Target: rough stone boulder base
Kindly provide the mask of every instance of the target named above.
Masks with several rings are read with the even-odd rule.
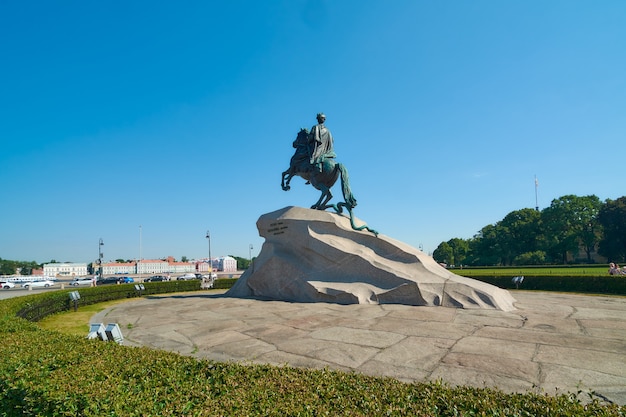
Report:
[[[402,304],[409,305],[499,309],[505,311],[513,310],[514,299],[509,292],[492,285],[451,273],[418,249],[380,234],[376,236],[370,232],[352,230],[349,218],[333,213],[296,207],[288,207],[261,216],[257,222],[258,233],[266,239],[260,254],[254,261],[253,267],[248,269],[225,295],[235,297],[248,297],[297,302],[326,302],[344,304]]]

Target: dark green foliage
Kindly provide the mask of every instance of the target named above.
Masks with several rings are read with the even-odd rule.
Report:
[[[228,289],[232,287],[237,280],[237,278],[221,278],[214,281],[214,289]]]
[[[245,270],[249,268],[251,261],[250,259],[244,258],[238,256],[230,255],[232,257],[237,260],[237,270]]]
[[[599,252],[611,261],[623,262],[626,258],[626,197],[622,197],[616,200],[608,200],[602,207],[598,216],[599,223],[603,226],[604,234],[599,246]]]
[[[435,260],[450,264],[476,266],[492,266],[554,264],[565,264],[572,260],[591,264],[599,244],[599,253],[616,262],[621,262],[626,259],[626,208],[626,196],[614,201],[608,200],[603,204],[596,195],[580,197],[573,195],[566,195],[552,201],[550,206],[540,212],[529,208],[513,211],[497,222],[483,227],[473,238],[465,240],[468,249],[463,249],[461,258],[455,254],[454,246],[459,247],[459,242],[464,240],[456,238],[441,243],[432,254]]]
[[[519,287],[519,289],[530,290],[572,292],[593,294],[626,295],[626,278],[610,276],[597,277],[577,276],[525,276],[523,283]],[[504,289],[512,289],[517,288],[510,276],[476,276],[472,275],[472,278],[489,283]]]
[[[18,261],[8,260],[0,258],[0,275],[9,275],[16,274],[19,268],[21,275],[31,275],[33,269],[41,268],[43,266],[33,261]]]
[[[285,416],[318,416],[322,415],[377,416],[626,416],[626,408],[602,403],[591,396],[582,402],[573,394],[553,396],[539,393],[507,394],[495,389],[464,387],[453,388],[439,382],[408,384],[392,379],[371,377],[353,373],[231,363],[220,363],[181,356],[170,352],[128,347],[66,335],[41,329],[31,322],[15,316],[17,312],[47,299],[53,292],[15,298],[0,302],[0,358],[0,416]]]
[[[37,321],[47,316],[58,312],[70,310],[74,305],[69,296],[69,291],[78,291],[80,295],[80,299],[77,305],[89,305],[112,300],[136,297],[140,296],[140,292],[136,290],[135,284],[123,284],[123,285],[92,287],[46,293],[44,297],[36,303],[27,303],[17,312],[17,316],[32,321]],[[177,281],[146,283],[143,284],[145,289],[141,291],[141,295],[162,294],[176,292],[200,290],[200,281],[194,280],[188,281]]]

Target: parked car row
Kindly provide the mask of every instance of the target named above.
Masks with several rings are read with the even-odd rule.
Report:
[[[126,276],[115,276],[100,278],[94,280],[94,277],[77,277],[72,280],[68,284],[75,287],[82,286],[91,286],[95,284],[96,286],[114,284],[134,283],[135,281],[132,277]],[[46,279],[20,283],[16,283],[9,281],[0,281],[0,289],[9,289],[17,287],[26,288],[48,288],[59,284],[56,280]],[[175,278],[178,280],[213,280],[217,279],[217,274],[213,273],[210,274],[188,273]],[[143,282],[159,282],[170,281],[170,277],[165,275],[154,275],[144,279]]]
[[[130,277],[126,276],[120,277],[110,277],[98,278],[95,282],[93,277],[80,277],[76,278],[69,283],[69,285],[74,286],[91,286],[95,283],[96,286],[103,285],[112,284],[133,283],[134,279]]]
[[[144,282],[158,282],[169,281],[170,279],[169,277],[161,275],[155,275],[145,279]]]
[[[93,278],[91,277],[77,277],[72,280],[69,284],[69,285],[74,286],[91,286],[93,282]]]
[[[32,288],[46,288],[57,285],[56,280],[46,279],[37,280],[22,282],[0,281],[0,288],[5,289],[11,289],[16,287],[20,287],[25,289]]]
[[[130,277],[126,276],[122,276],[124,277],[107,277],[101,278],[96,281],[96,285],[98,286],[102,285],[117,284],[134,283],[134,279]]]
[[[21,287],[26,289],[31,288],[38,288],[36,287],[47,288],[56,285],[55,281],[47,280],[41,280],[39,281],[32,281],[26,282],[21,284]],[[0,288],[4,289],[8,289],[15,288],[16,284],[12,282],[8,281],[2,281],[0,284]]]
[[[96,281],[96,285],[98,286],[102,285],[117,284],[119,283],[119,277],[103,277],[105,278],[100,278]]]
[[[28,289],[29,288],[48,288],[54,285],[56,285],[56,283],[50,280],[45,280],[41,281],[35,281],[24,283],[22,284],[22,288]]]
[[[216,273],[206,274],[192,273],[188,273],[177,277],[177,280],[192,280],[196,279],[201,280],[204,278],[217,279],[217,275]]]

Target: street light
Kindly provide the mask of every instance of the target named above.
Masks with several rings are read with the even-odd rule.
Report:
[[[141,265],[142,255],[142,225],[139,225],[139,259],[137,265],[137,271],[135,272],[139,273],[139,282],[142,282],[142,269]]]
[[[209,256],[209,263],[210,267],[209,271],[210,275],[212,272],[212,268],[211,249],[211,242],[210,233],[207,229],[206,236],[207,240],[208,238]]]
[[[103,240],[101,237],[99,240],[99,257],[98,261],[99,269],[99,277],[102,278],[103,271],[101,270],[103,269],[102,262],[103,258],[102,247],[104,245]]]

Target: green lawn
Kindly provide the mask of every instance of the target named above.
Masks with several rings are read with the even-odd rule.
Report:
[[[223,363],[182,356],[171,352],[86,340],[87,325],[92,315],[115,303],[134,299],[125,291],[111,293],[112,288],[90,288],[82,290],[82,304],[77,312],[59,313],[34,323],[15,316],[38,306],[68,307],[67,292],[61,291],[29,295],[0,301],[0,358],[0,416],[165,416],[354,416],[437,416],[446,417],[469,416],[562,416],[625,417],[626,408],[606,402],[592,393],[544,393],[536,390],[510,394],[495,389],[464,386],[451,387],[440,381],[408,384],[391,378],[377,378],[358,373],[229,362]],[[146,286],[146,290],[155,292],[170,287],[184,291],[191,283],[180,283]],[[114,301],[96,301],[108,295],[121,297]]]
[[[122,299],[104,302],[97,304],[82,306],[76,311],[66,311],[51,315],[38,322],[39,327],[49,330],[55,330],[67,334],[85,337],[89,331],[89,324],[92,317],[99,312],[114,305],[129,301],[129,299]]]
[[[608,276],[608,265],[586,265],[584,266],[545,266],[533,267],[529,266],[511,267],[488,267],[482,268],[478,267],[462,268],[456,268],[450,270],[459,275],[470,277],[479,276],[498,276],[511,277],[520,275],[527,276],[588,276],[593,277]]]

